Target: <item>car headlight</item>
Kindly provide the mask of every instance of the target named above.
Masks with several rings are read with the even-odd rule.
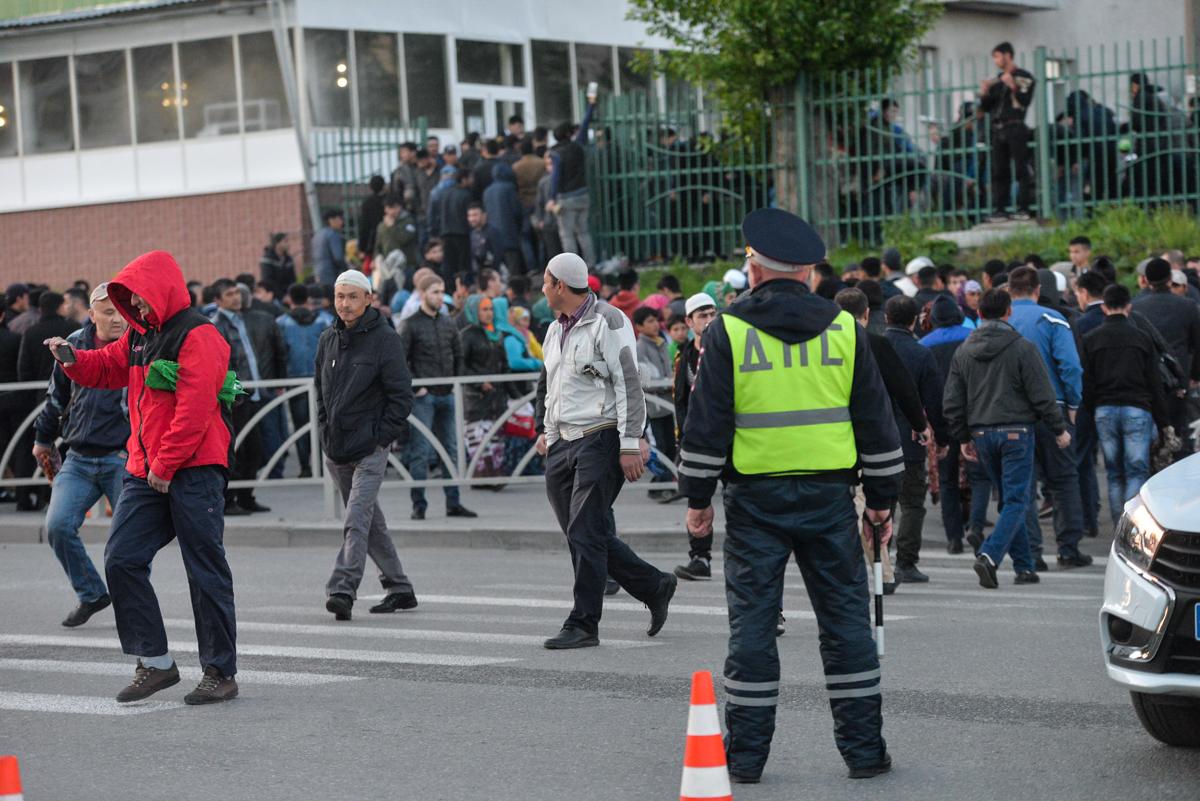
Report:
[[[1115,540],[1118,552],[1133,564],[1144,569],[1148,569],[1163,537],[1165,532],[1151,514],[1139,496],[1129,501],[1118,524]]]

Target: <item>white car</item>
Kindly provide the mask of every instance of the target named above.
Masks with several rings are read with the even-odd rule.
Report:
[[[1103,607],[1100,613],[1100,633],[1108,676],[1130,691],[1134,708],[1144,728],[1156,739],[1173,746],[1200,747],[1200,454],[1194,455],[1153,476],[1124,508],[1106,570]]]

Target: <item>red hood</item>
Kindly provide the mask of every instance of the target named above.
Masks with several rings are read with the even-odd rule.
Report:
[[[181,269],[171,255],[165,251],[151,251],[138,257],[125,266],[109,284],[108,293],[115,306],[131,325],[143,334],[148,327],[160,328],[164,323],[191,305],[191,296],[186,286]],[[149,319],[143,319],[137,308],[132,305],[130,297],[134,294],[140,295],[149,305],[152,311]]]

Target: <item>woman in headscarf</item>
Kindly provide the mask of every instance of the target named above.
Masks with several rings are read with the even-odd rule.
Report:
[[[495,324],[495,309],[491,299],[481,294],[473,294],[467,298],[464,310],[467,325],[460,333],[464,375],[497,375],[509,372],[503,341],[505,335]],[[464,441],[468,458],[473,458],[491,427],[507,408],[510,384],[483,383],[464,385]],[[481,457],[474,473],[475,477],[503,475],[504,461],[504,437],[499,433],[486,443],[486,453]]]
[[[979,314],[978,309],[983,292],[980,284],[974,280],[967,280],[960,289],[956,299],[964,317],[963,325],[968,328],[975,328],[978,323]]]

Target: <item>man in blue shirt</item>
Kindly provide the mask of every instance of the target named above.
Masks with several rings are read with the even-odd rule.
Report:
[[[1013,300],[1010,324],[1025,338],[1035,344],[1045,365],[1059,405],[1065,407],[1067,426],[1073,440],[1076,414],[1082,402],[1082,370],[1073,332],[1065,317],[1056,310],[1038,305],[1040,286],[1037,270],[1022,266],[1009,275],[1008,284]],[[1063,449],[1056,446],[1054,432],[1040,422],[1035,431],[1035,463],[1054,502],[1054,521],[1060,568],[1084,567],[1092,563],[1092,558],[1079,552],[1078,545],[1082,536],[1083,516],[1074,443]],[[1028,538],[1039,571],[1045,568],[1042,552],[1042,536],[1037,517],[1037,504],[1030,503],[1027,518]]]
[[[332,286],[335,280],[347,267],[345,260],[345,243],[342,231],[344,224],[344,217],[342,209],[328,209],[323,215],[324,226],[314,235],[312,242],[312,250],[314,262],[314,276],[317,282],[324,285]]]
[[[276,321],[287,347],[287,378],[313,377],[315,371],[317,347],[321,333],[332,324],[327,313],[315,310],[309,306],[310,288],[294,283],[288,290],[291,308],[288,312],[277,317]],[[293,423],[297,430],[310,421],[307,395],[301,394],[289,399]],[[297,441],[301,478],[311,478],[311,436],[305,436]]]

